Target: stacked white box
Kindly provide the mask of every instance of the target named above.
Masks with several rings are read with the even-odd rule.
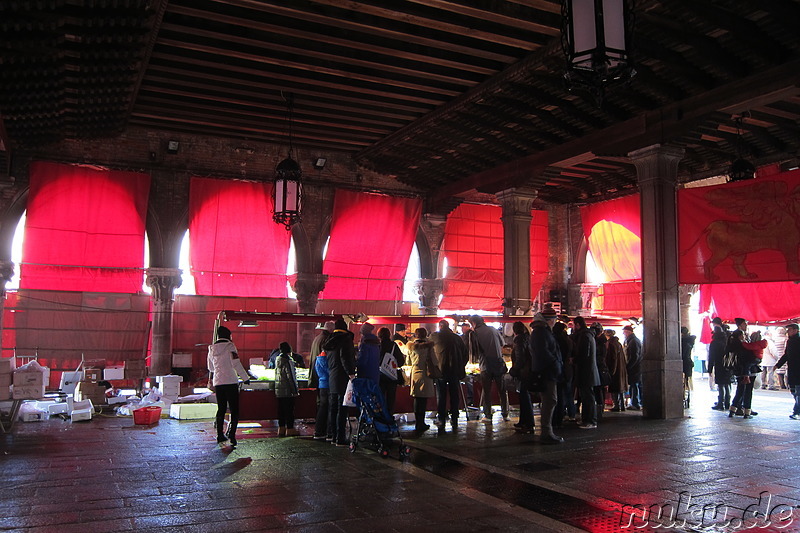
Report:
[[[166,375],[164,376],[157,376],[156,379],[159,390],[165,399],[177,399],[180,395],[180,384],[183,380],[183,376],[173,375]]]

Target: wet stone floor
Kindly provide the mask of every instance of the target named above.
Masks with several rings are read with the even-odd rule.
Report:
[[[301,437],[279,438],[273,421],[240,425],[237,448],[216,446],[211,420],[181,421],[163,418],[154,426],[136,426],[131,419],[102,414],[89,422],[71,423],[55,418],[43,422],[17,423],[10,434],[0,434],[0,530],[49,532],[180,531],[447,532],[451,531],[602,532],[625,531],[730,532],[742,531],[800,532],[800,422],[788,419],[793,401],[787,391],[756,391],[753,406],[760,414],[749,421],[709,409],[716,399],[705,380],[696,379],[691,406],[682,420],[645,421],[639,412],[604,413],[596,430],[582,430],[569,421],[560,431],[564,444],[542,445],[534,435],[515,433],[512,421],[502,421],[498,412],[491,421],[466,421],[463,412],[455,431],[448,425],[415,435],[412,425],[401,423],[401,432],[412,454],[400,462],[396,445],[386,459],[364,445],[355,452],[310,438],[314,424],[299,424]]]

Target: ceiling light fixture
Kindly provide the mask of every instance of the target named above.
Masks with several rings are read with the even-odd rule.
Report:
[[[563,25],[562,30],[562,44],[567,63],[564,77],[570,91],[574,89],[585,90],[594,96],[598,104],[602,104],[606,89],[611,86],[630,81],[636,72],[630,60],[630,43],[632,34],[633,18],[632,0],[562,0]]]
[[[742,126],[744,116],[733,117],[736,124],[736,147],[737,157],[732,163],[729,171],[728,180],[730,182],[743,181],[755,178],[756,169],[753,163],[743,157],[743,151]]]
[[[238,325],[238,327],[243,328],[248,328],[255,327],[259,326],[257,321],[247,320],[241,320]]]
[[[301,221],[301,212],[302,190],[301,180],[302,172],[298,163],[292,158],[293,152],[293,115],[294,93],[287,93],[284,97],[287,108],[286,113],[289,147],[287,158],[281,161],[276,168],[276,173],[274,185],[274,206],[273,219],[276,223],[283,224],[289,232],[293,225]]]

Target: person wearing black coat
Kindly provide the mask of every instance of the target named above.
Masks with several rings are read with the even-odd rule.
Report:
[[[348,330],[347,324],[342,318],[336,321],[334,331],[323,347],[327,355],[329,374],[329,414],[328,423],[333,425],[333,443],[340,446],[349,446],[346,436],[346,424],[348,413],[348,408],[342,405],[348,382],[355,378],[355,357],[354,334]]]
[[[800,420],[800,339],[799,328],[797,324],[790,324],[786,327],[788,336],[785,353],[778,361],[775,368],[779,368],[786,362],[788,367],[787,376],[787,381],[795,400],[793,414],[789,417],[794,420]]]
[[[541,312],[534,315],[530,343],[533,361],[532,371],[541,374],[544,389],[541,393],[541,442],[552,444],[564,442],[563,438],[554,434],[552,427],[553,412],[555,408],[557,397],[557,383],[563,379],[563,362],[561,353],[551,328],[555,325],[557,314],[552,308],[546,308]]]
[[[708,348],[708,370],[709,374],[714,373],[714,378],[718,388],[718,402],[713,406],[713,410],[724,411],[730,409],[732,372],[730,368],[725,367],[724,362],[726,351],[727,339],[727,335],[722,328],[716,327],[712,336],[712,340]]]
[[[642,346],[641,342],[635,334],[632,326],[627,325],[622,328],[625,339],[623,345],[626,358],[626,364],[628,375],[628,381],[630,388],[630,409],[638,410],[641,409],[642,396],[641,393],[641,383],[642,375],[641,371],[642,355]]]
[[[596,359],[596,344],[594,332],[588,328],[583,317],[577,316],[573,321],[575,328],[575,349],[574,353],[575,367],[575,380],[581,402],[581,429],[595,429],[597,425],[597,408],[594,391],[594,387],[600,386],[600,379]]]
[[[519,421],[515,426],[519,432],[533,433],[535,425],[533,406],[528,388],[528,384],[532,365],[532,358],[530,350],[529,333],[526,327],[521,321],[516,321],[512,326],[514,334],[513,344],[511,376],[518,380],[518,386],[520,406]]]
[[[457,429],[460,406],[460,381],[466,377],[465,369],[468,359],[468,353],[467,348],[460,336],[452,331],[449,324],[446,320],[441,320],[438,324],[438,331],[431,335],[431,339],[434,343],[434,350],[437,357],[441,377],[437,379],[436,385],[438,390],[437,407],[437,421],[440,426],[446,422],[448,414],[447,407],[447,398],[450,397],[450,406],[449,415],[452,429]]]
[[[565,364],[564,366],[563,379],[557,383],[557,390],[558,398],[555,410],[553,416],[553,427],[561,427],[566,413],[568,420],[575,420],[576,416],[576,404],[574,398],[574,379],[573,365]],[[561,354],[565,354],[564,357],[570,358],[573,351],[573,342],[567,331],[567,324],[563,322],[557,322],[553,327],[553,333],[559,348]]]

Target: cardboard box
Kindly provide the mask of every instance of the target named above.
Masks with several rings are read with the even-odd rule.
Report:
[[[0,401],[9,400],[11,399],[11,391],[10,387],[6,386],[4,387],[0,387]]]
[[[125,379],[125,370],[124,366],[108,366],[103,371],[103,379],[108,381],[113,380],[120,380]]]
[[[176,368],[191,368],[193,365],[193,358],[192,353],[173,353],[172,360],[172,366]]]
[[[9,374],[13,372],[15,368],[15,358],[13,357],[8,358],[0,357],[0,374]]]
[[[96,368],[88,368],[84,370],[84,381],[96,382],[101,380],[103,375],[104,370]]]
[[[77,384],[74,394],[75,401],[80,401],[91,400],[96,405],[101,405],[106,403],[106,393],[105,395],[106,388],[90,381],[82,381]]]
[[[14,385],[12,388],[12,399],[39,399],[43,397],[45,392],[45,387],[43,383],[39,385]]]
[[[12,374],[0,374],[0,387],[9,387],[12,383]]]
[[[218,404],[204,403],[173,403],[170,407],[170,417],[172,418],[185,420],[214,418],[216,415]]]
[[[124,365],[126,369],[135,370],[141,370],[146,368],[146,361],[143,359],[129,359],[131,360],[126,360]]]
[[[44,372],[33,371],[31,372],[15,372],[13,375],[13,385],[22,387],[27,386],[37,386],[44,385]]]

